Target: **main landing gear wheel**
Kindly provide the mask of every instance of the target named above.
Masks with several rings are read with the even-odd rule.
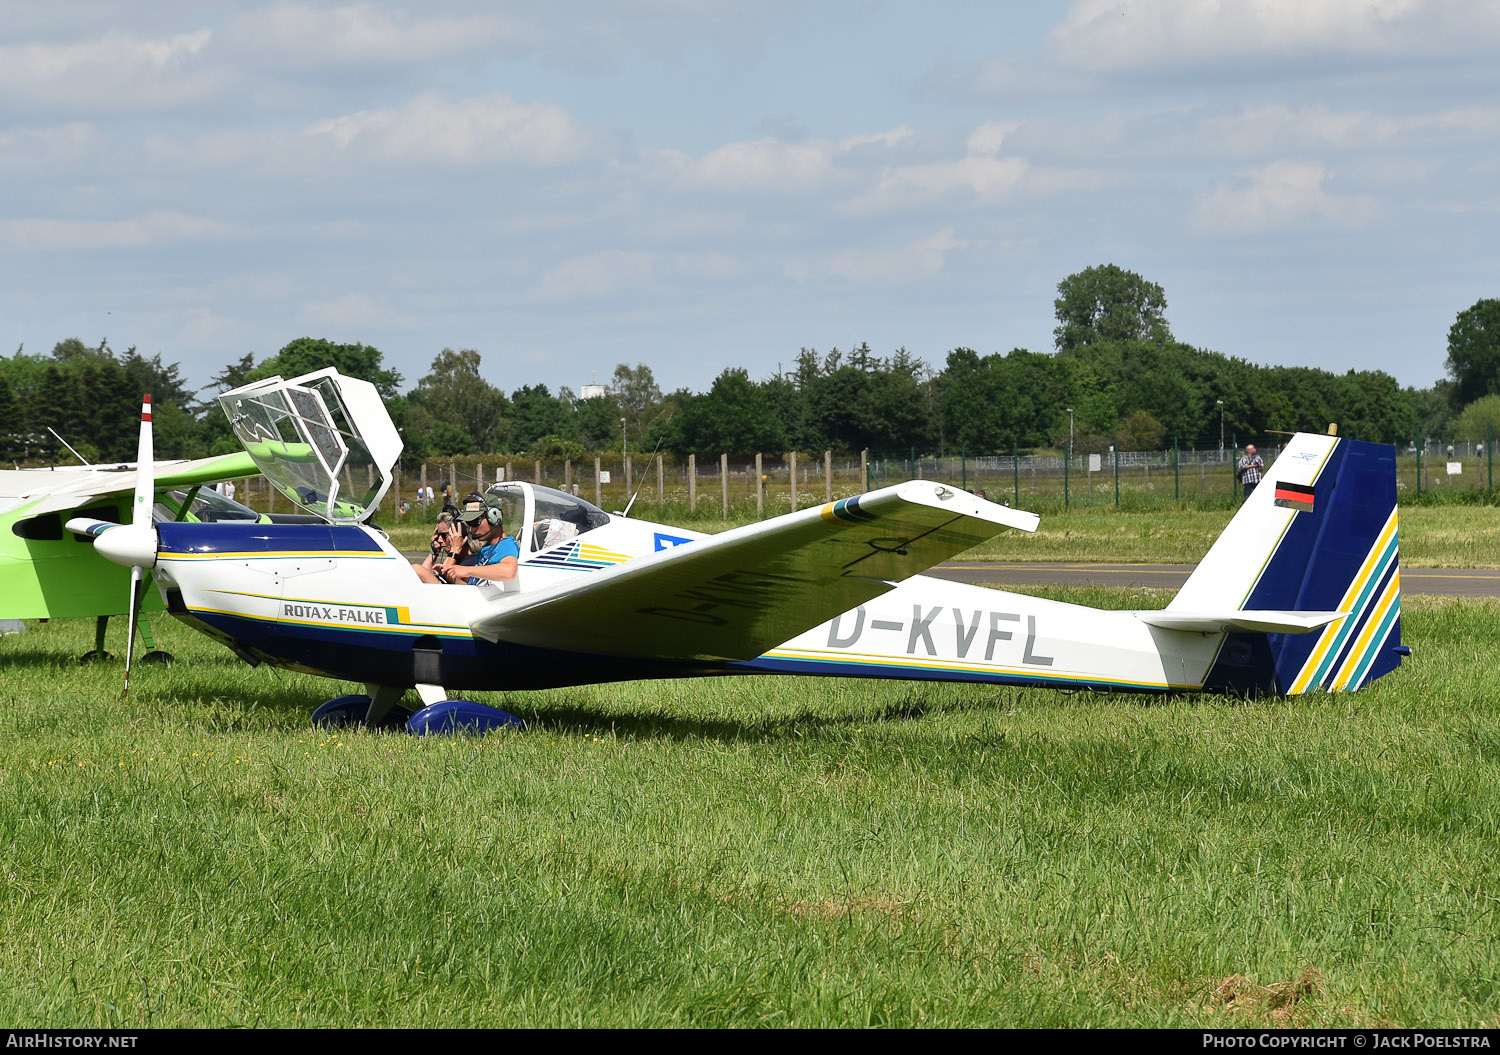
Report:
[[[115,658],[112,654],[106,651],[95,649],[83,654],[78,661],[83,664],[101,661],[110,661]]]
[[[316,709],[312,716],[313,726],[323,728],[364,727],[372,701],[368,695],[346,695],[327,701]],[[398,705],[391,708],[378,728],[400,728],[414,712]]]
[[[175,657],[170,653],[159,650],[153,650],[141,656],[138,662],[145,664],[165,664],[175,662]]]
[[[407,732],[416,735],[451,734],[460,733],[479,735],[502,729],[524,729],[524,721],[505,711],[467,700],[449,699],[432,704],[415,713],[406,723]]]

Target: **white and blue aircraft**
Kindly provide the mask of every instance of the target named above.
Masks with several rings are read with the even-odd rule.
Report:
[[[1394,448],[1328,436],[1297,434],[1181,590],[1164,610],[1105,611],[926,577],[919,573],[1008,528],[1034,532],[1038,518],[934,481],[912,481],[711,536],[612,514],[559,490],[524,482],[496,483],[484,495],[521,549],[516,578],[475,587],[423,583],[383,532],[365,522],[388,486],[402,444],[373,386],[330,369],[288,380],[272,377],[218,397],[240,440],[272,485],[323,520],[317,524],[150,523],[150,480],[141,474],[131,525],[75,518],[68,529],[92,536],[101,555],[153,577],[169,612],[229,647],[243,659],[364,684],[365,693],[327,701],[313,717],[328,724],[404,725],[413,732],[490,728],[516,721],[504,712],[456,697],[463,690],[523,690],[625,680],[755,674],[797,674],[935,680],[1132,692],[1274,694],[1356,690],[1398,667],[1402,657]],[[139,463],[150,466],[150,424],[144,416]],[[413,689],[421,703],[414,712],[399,703]]]

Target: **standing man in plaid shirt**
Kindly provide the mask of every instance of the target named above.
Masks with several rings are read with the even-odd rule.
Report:
[[[1252,444],[1246,444],[1244,457],[1239,458],[1237,472],[1243,487],[1243,499],[1248,499],[1261,479],[1265,466],[1262,458],[1257,454],[1256,447]]]

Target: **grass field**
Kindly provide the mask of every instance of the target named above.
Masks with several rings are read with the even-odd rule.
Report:
[[[472,740],[311,730],[307,714],[337,683],[250,668],[165,617],[154,620],[177,665],[139,668],[128,704],[119,699],[120,665],[77,666],[92,626],[65,620],[0,640],[0,1018],[13,1026],[860,1025],[1495,1025],[1500,1019],[1500,944],[1495,943],[1500,812],[1499,604],[1410,597],[1404,635],[1416,651],[1403,670],[1355,696],[1248,702],[1216,697],[1173,699],[796,678],[640,684],[481,697],[525,716],[529,730]],[[1048,596],[1112,607],[1160,606],[1164,592],[1049,589]]]
[[[1171,511],[1119,512],[1112,509],[1091,509],[1045,515],[1036,534],[1009,531],[963,555],[964,560],[1030,561],[1079,561],[1137,563],[1198,563],[1233,515],[1233,510],[1184,509]],[[1500,568],[1500,509],[1482,506],[1407,506],[1400,509],[1401,562],[1409,567],[1465,567]],[[430,523],[391,528],[391,537],[401,549],[414,551],[426,548]],[[688,520],[672,517],[669,507],[665,522],[713,534],[754,520]],[[642,518],[656,517],[650,507],[639,512]]]

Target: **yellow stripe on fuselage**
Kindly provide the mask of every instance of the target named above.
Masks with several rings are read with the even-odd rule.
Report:
[[[331,559],[395,559],[382,551],[359,551],[355,552],[318,550],[319,551],[255,551],[194,553],[188,552],[162,552],[157,555],[159,560],[205,560],[228,559],[233,560],[256,559],[321,557]]]

